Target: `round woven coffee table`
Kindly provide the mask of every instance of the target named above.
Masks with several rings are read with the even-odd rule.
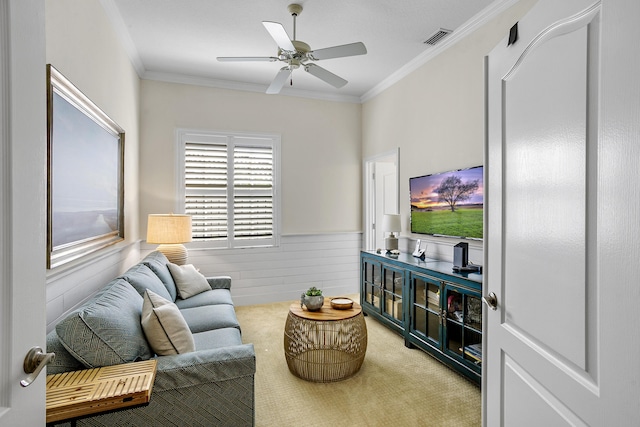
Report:
[[[367,329],[360,305],[354,302],[352,308],[342,310],[332,309],[329,298],[325,298],[324,306],[318,311],[312,312],[300,307],[300,303],[293,303],[290,307],[284,330],[284,351],[289,370],[298,377],[312,382],[331,382],[345,379],[358,372],[364,360],[367,344]]]

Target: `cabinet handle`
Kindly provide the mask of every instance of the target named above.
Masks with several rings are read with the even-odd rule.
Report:
[[[482,301],[493,311],[497,310],[498,302],[497,298],[495,294],[495,293],[492,292],[487,295],[482,297]]]

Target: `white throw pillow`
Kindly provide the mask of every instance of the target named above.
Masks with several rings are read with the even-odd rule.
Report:
[[[153,351],[158,355],[165,355],[180,354],[195,351],[195,343],[191,332],[185,320],[177,306],[173,303],[147,289],[143,297],[143,303],[141,321],[142,328]]]
[[[181,266],[172,263],[168,263],[169,270],[176,284],[180,298],[185,299],[211,289],[211,287],[204,276],[196,270],[196,268],[191,264]]]

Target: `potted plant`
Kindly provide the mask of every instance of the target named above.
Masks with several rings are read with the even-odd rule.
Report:
[[[304,304],[309,311],[319,311],[324,303],[324,298],[322,295],[322,290],[318,289],[315,287],[310,287],[306,292],[301,295],[301,308]]]

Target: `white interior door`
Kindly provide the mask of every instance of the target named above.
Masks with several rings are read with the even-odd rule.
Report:
[[[375,228],[375,248],[385,248],[384,242],[385,234],[381,226],[384,214],[398,214],[398,186],[397,171],[395,162],[375,162],[375,176],[374,180],[375,184],[376,203],[375,214],[375,224],[378,224]]]
[[[365,249],[372,250],[384,247],[384,234],[380,226],[384,214],[399,214],[399,154],[398,149],[366,159],[364,163],[364,213],[365,233],[363,241]]]
[[[40,0],[0,0],[0,208],[2,212],[0,221],[0,426],[40,426],[45,424],[45,370],[29,387],[22,387],[19,382],[27,377],[23,370],[23,361],[30,348],[37,346],[45,349],[45,327],[46,323],[45,286],[46,129],[44,3]]]
[[[487,238],[485,250],[485,294],[494,293],[497,298],[497,311],[486,310],[485,357],[483,367],[484,425],[489,426],[629,425],[638,422],[637,414],[640,407],[637,316],[629,316],[626,312],[637,312],[638,159],[638,42],[637,19],[640,15],[637,1],[602,0],[602,5],[591,0],[540,0],[519,23],[520,41],[508,48],[506,41],[491,52],[487,60],[488,137],[487,142]],[[626,102],[633,106],[634,115],[606,114],[605,101]],[[624,259],[633,262],[636,276],[619,270]],[[607,68],[619,78],[600,73]],[[634,167],[630,161],[612,162],[632,156]],[[634,96],[626,95],[635,86]]]

